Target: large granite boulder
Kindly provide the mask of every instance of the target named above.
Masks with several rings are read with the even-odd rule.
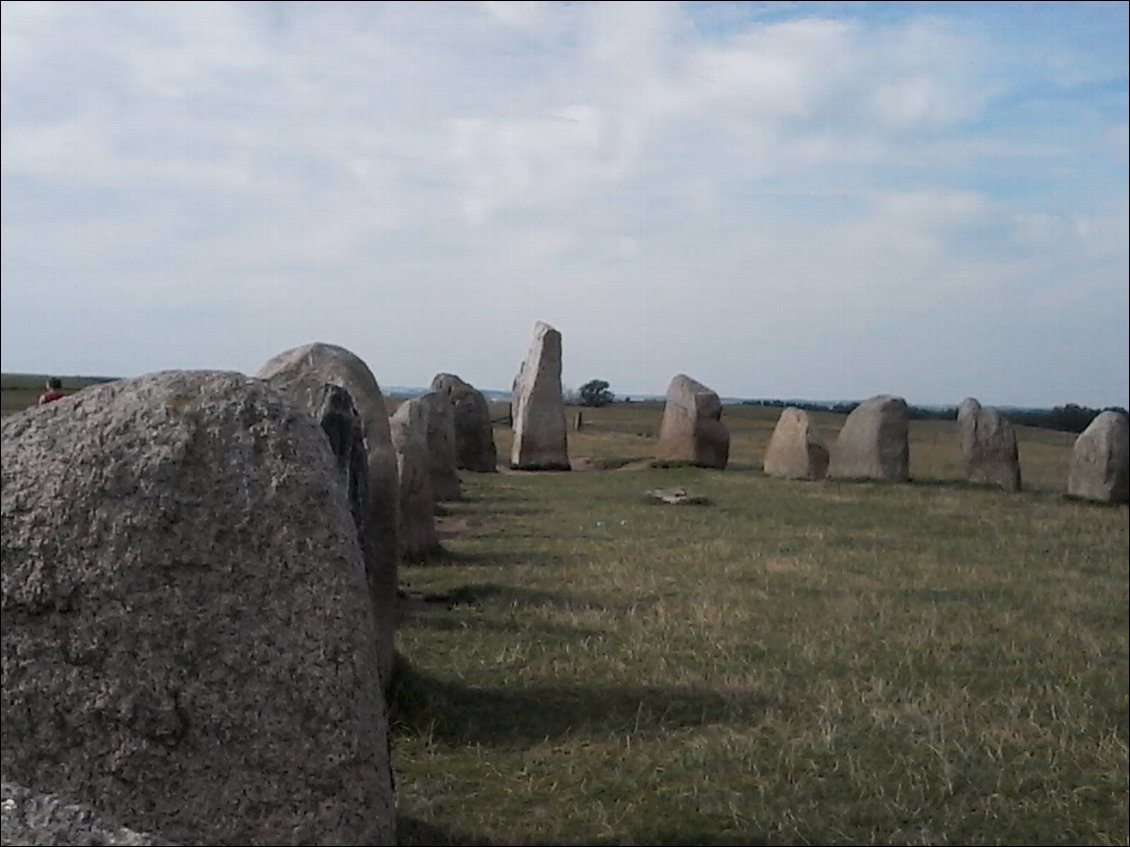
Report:
[[[975,398],[964,398],[958,408],[957,422],[966,477],[971,482],[990,483],[1012,493],[1021,490],[1021,473],[1016,435],[1009,421],[995,409],[983,407]]]
[[[782,411],[768,445],[762,469],[768,476],[805,480],[820,480],[825,477],[829,462],[829,453],[820,427],[808,412],[794,407],[788,407]]]
[[[6,845],[104,845],[108,847],[175,847],[174,843],[157,836],[136,832],[107,820],[85,804],[69,801],[52,794],[38,794],[5,780],[0,787],[0,843]]]
[[[369,367],[354,353],[336,345],[314,343],[284,351],[261,366],[257,376],[284,390],[309,392],[311,385],[329,384],[338,386],[348,391],[363,426],[368,468],[368,519],[358,528],[369,536],[363,546],[377,623],[378,647],[382,679],[386,688],[390,685],[394,653],[399,561],[399,483],[396,453],[392,445],[387,410],[382,392]]]
[[[390,419],[392,441],[397,454],[400,488],[400,534],[402,555],[406,560],[420,561],[439,548],[435,519],[435,500],[432,490],[430,460],[427,441],[427,407],[419,397],[402,402]]]
[[[1074,443],[1068,481],[1068,495],[1106,503],[1127,503],[1130,495],[1130,433],[1127,415],[1117,411],[1104,411],[1095,418]]]
[[[488,403],[482,393],[456,375],[442,373],[435,376],[431,385],[431,391],[447,395],[453,405],[457,468],[477,472],[497,472],[497,455]]]
[[[909,479],[908,406],[903,398],[889,395],[879,395],[866,400],[848,415],[831,452],[828,476],[835,478],[849,478],[904,482]]]
[[[227,372],[168,372],[88,388],[70,398],[2,419],[2,749],[4,777],[36,793],[58,793],[86,803],[122,826],[189,844],[393,844],[395,824],[385,709],[376,649],[377,633],[366,568],[342,473],[320,424],[267,383]]]
[[[512,403],[513,433],[511,464],[513,468],[525,470],[570,470],[567,443],[566,425],[561,385],[562,351],[560,332],[540,320],[535,326],[534,335],[527,355],[514,382]]]
[[[418,398],[425,412],[427,443],[432,492],[436,501],[458,500],[461,496],[461,483],[458,475],[455,440],[454,409],[447,394],[431,391],[424,394]]]
[[[730,440],[728,428],[721,420],[722,406],[720,399],[715,392],[701,383],[681,373],[672,379],[667,390],[665,406],[659,430],[658,458],[689,462],[702,467],[724,469],[728,463]]]

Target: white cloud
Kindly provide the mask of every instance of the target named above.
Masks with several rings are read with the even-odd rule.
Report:
[[[1065,97],[1028,108],[1026,72],[1047,74],[1047,62],[1014,35],[937,13],[871,20],[865,6],[630,4],[5,4],[3,21],[3,352],[5,369],[131,372],[184,365],[254,368],[273,351],[316,338],[355,346],[385,382],[424,384],[436,370],[453,369],[485,387],[507,387],[535,319],[547,320],[565,332],[568,379],[606,378],[618,391],[662,391],[673,372],[686,371],[729,394],[849,397],[885,389],[928,402],[965,394],[960,373],[982,350],[995,364],[985,402],[1123,402],[1104,386],[1125,380],[1126,367],[1081,389],[1079,379],[1036,380],[1024,360],[1034,325],[1064,348],[1097,329],[1125,349],[1126,319],[1094,304],[1126,295],[1126,115]],[[45,344],[28,315],[44,299],[83,302],[87,316]],[[1126,66],[1064,47],[1055,77],[1094,80]],[[121,345],[106,328],[124,323],[139,343]],[[1045,309],[1056,309],[1058,327],[1046,328]],[[438,355],[458,349],[466,364]]]

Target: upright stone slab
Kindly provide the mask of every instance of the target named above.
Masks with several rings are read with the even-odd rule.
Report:
[[[231,373],[169,372],[90,387],[67,400],[5,417],[0,425],[2,460],[2,755],[4,778],[36,794],[58,794],[89,805],[115,824],[187,844],[395,844],[395,813],[388,755],[388,730],[376,652],[377,634],[364,560],[342,475],[320,424],[266,382]]]
[[[561,335],[557,330],[542,321],[535,325],[534,335],[526,358],[522,365],[513,385],[513,439],[511,455],[511,467],[524,470],[570,470],[567,446],[566,424],[561,385],[562,354]]]
[[[906,482],[909,478],[908,408],[904,398],[888,395],[880,395],[866,400],[848,415],[831,452],[828,476],[835,478],[871,479],[885,481]]]
[[[425,418],[432,492],[436,501],[458,500],[461,496],[461,483],[458,475],[455,440],[454,411],[448,395],[432,391],[418,397],[425,412]]]
[[[959,406],[957,419],[966,477],[969,481],[996,485],[1007,491],[1014,492],[1021,490],[1021,474],[1016,436],[1011,424],[995,409],[982,407],[975,398],[965,398]]]
[[[370,542],[365,546],[367,568],[378,628],[381,673],[386,687],[390,684],[394,656],[399,556],[399,487],[397,457],[392,444],[384,398],[376,379],[364,361],[347,349],[331,344],[313,343],[285,351],[272,358],[260,368],[257,376],[279,387],[325,383],[341,387],[349,393],[363,425],[368,465],[369,519]]]
[[[456,375],[442,373],[435,376],[431,385],[431,391],[448,395],[453,407],[457,468],[477,472],[497,472],[497,455],[488,403],[482,393]]]
[[[683,374],[674,377],[668,387],[664,411],[660,426],[657,453],[659,458],[680,461],[686,461],[702,467],[724,469],[728,461],[730,438],[728,428],[721,422],[722,406],[720,399],[715,392],[701,383]]]
[[[435,522],[435,498],[432,491],[430,458],[427,441],[427,411],[424,401],[416,397],[402,403],[390,419],[392,441],[397,453],[400,487],[400,532],[402,555],[409,560],[419,560],[440,549]]]
[[[805,480],[821,480],[826,476],[829,460],[829,454],[820,427],[808,412],[794,407],[788,407],[782,411],[770,440],[763,464],[763,470],[768,476]]]
[[[1106,503],[1127,503],[1130,495],[1130,432],[1126,414],[1113,411],[1104,411],[1098,415],[1076,440],[1073,449],[1068,482],[1068,495]]]

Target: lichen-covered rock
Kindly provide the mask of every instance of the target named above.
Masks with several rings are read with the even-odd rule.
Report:
[[[1021,473],[1016,435],[1010,423],[995,409],[983,407],[975,398],[965,398],[958,408],[957,421],[966,476],[969,481],[996,485],[1007,491],[1014,492],[1021,490]]]
[[[828,477],[904,482],[909,479],[909,417],[907,404],[903,398],[889,395],[879,395],[866,400],[848,415],[831,452]]]
[[[392,844],[395,837],[387,726],[376,651],[376,627],[364,561],[342,476],[325,435],[314,420],[266,382],[227,372],[168,372],[88,388],[66,400],[5,417],[2,422],[2,751],[5,777],[32,791],[74,797],[124,826],[184,843],[271,844]]]
[[[377,624],[378,649],[382,678],[386,689],[390,683],[394,656],[399,559],[399,487],[397,457],[391,442],[387,408],[378,382],[364,361],[347,349],[331,344],[313,343],[285,351],[272,358],[260,368],[257,377],[270,381],[277,387],[329,384],[339,386],[348,392],[363,425],[368,466],[369,517],[360,528],[369,536],[364,548],[368,576]]]
[[[1106,503],[1127,503],[1130,498],[1130,432],[1127,415],[1114,411],[1104,411],[1095,418],[1074,443],[1068,481],[1068,495]]]
[[[477,472],[497,472],[497,455],[488,403],[482,393],[456,375],[441,373],[434,376],[430,391],[448,395],[453,407],[457,468]]]
[[[570,470],[567,443],[566,423],[561,389],[562,347],[561,333],[540,320],[536,324],[530,348],[513,385],[513,439],[511,455],[512,468],[526,470]]]
[[[794,407],[788,407],[782,411],[770,440],[763,463],[763,470],[768,476],[805,480],[820,480],[825,477],[829,462],[829,454],[820,427],[808,412]]]
[[[702,467],[724,469],[728,463],[730,440],[728,428],[721,420],[722,404],[716,392],[686,375],[680,374],[674,377],[669,385],[659,431],[658,458],[689,462]]]
[[[435,519],[435,500],[432,490],[430,464],[427,442],[427,408],[419,397],[402,402],[390,419],[392,441],[397,454],[400,483],[400,532],[402,555],[409,560],[421,560],[439,548]]]
[[[157,836],[136,832],[107,820],[85,804],[67,801],[53,794],[38,794],[4,780],[0,788],[0,844],[7,845],[95,845],[107,847],[176,847],[174,843]]]

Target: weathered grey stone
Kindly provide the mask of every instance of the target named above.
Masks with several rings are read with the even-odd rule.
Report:
[[[829,462],[829,453],[820,427],[808,412],[794,407],[788,407],[782,411],[768,445],[763,465],[764,472],[770,476],[794,479],[820,480],[825,477]]]
[[[527,470],[570,470],[567,443],[566,424],[561,386],[562,353],[561,336],[557,330],[540,320],[535,326],[533,340],[513,385],[513,439],[511,455],[512,468]]]
[[[54,794],[38,794],[4,780],[0,788],[0,843],[6,845],[97,845],[129,847],[175,847],[174,843],[157,836],[139,833],[109,821],[85,804],[66,801]]]
[[[866,400],[848,415],[831,452],[828,476],[836,478],[852,478],[902,482],[909,480],[908,406],[903,398],[887,395],[880,395]]]
[[[387,412],[382,392],[369,367],[354,353],[336,345],[314,343],[279,353],[261,367],[257,376],[280,388],[308,386],[312,384],[331,384],[345,389],[349,394],[363,424],[368,467],[369,520],[365,522],[370,540],[363,546],[377,624],[378,652],[383,683],[386,688],[390,685],[394,653],[399,559],[399,485],[396,453],[392,445]]]
[[[71,399],[5,417],[2,422],[2,750],[5,777],[33,791],[75,797],[124,826],[184,843],[269,844],[393,844],[395,824],[386,721],[376,650],[376,629],[366,570],[342,475],[319,424],[271,385],[234,373],[170,372],[90,387]]]
[[[497,455],[488,403],[482,393],[456,375],[442,373],[435,376],[431,385],[431,391],[448,395],[453,407],[457,465],[459,469],[477,472],[497,472]]]
[[[1127,503],[1130,498],[1130,430],[1127,416],[1121,412],[1104,411],[1095,418],[1074,443],[1068,481],[1068,495],[1106,503]]]
[[[424,394],[418,398],[425,412],[427,443],[432,492],[436,501],[458,500],[461,496],[461,483],[458,475],[455,442],[454,412],[450,398],[446,394],[432,391]]]
[[[728,461],[730,441],[729,430],[721,420],[722,404],[717,394],[701,383],[680,373],[672,379],[667,390],[665,407],[659,430],[658,458],[688,462],[704,467],[724,469]]]
[[[397,454],[400,485],[400,533],[402,554],[408,560],[420,560],[439,549],[435,520],[435,500],[432,490],[430,463],[427,441],[427,409],[420,397],[403,402],[390,419],[392,441]]]
[[[1016,436],[1011,424],[995,409],[982,407],[976,399],[970,397],[963,400],[959,406],[957,419],[961,446],[967,480],[974,482],[990,483],[1011,492],[1019,491],[1021,487],[1021,474]]]

